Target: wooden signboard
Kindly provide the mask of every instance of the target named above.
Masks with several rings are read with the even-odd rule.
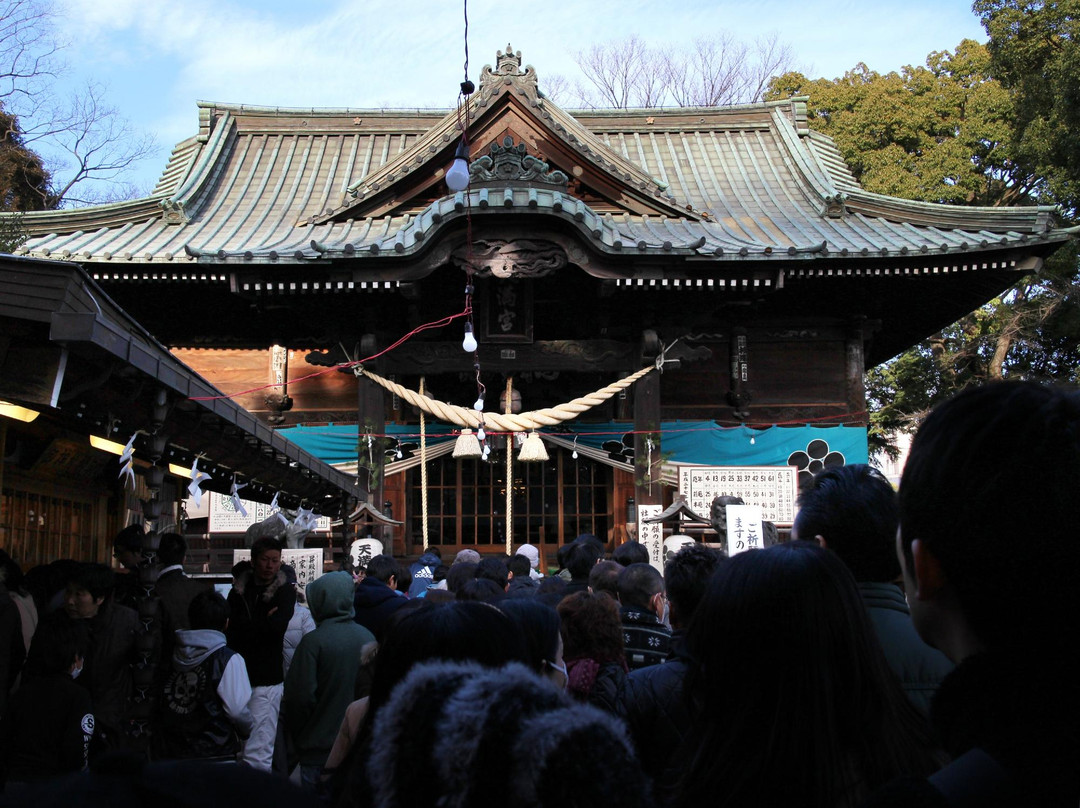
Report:
[[[282,563],[293,567],[297,576],[297,586],[302,589],[323,574],[323,551],[320,547],[310,549],[286,549],[282,551]],[[243,560],[251,561],[251,548],[233,549],[233,565]]]

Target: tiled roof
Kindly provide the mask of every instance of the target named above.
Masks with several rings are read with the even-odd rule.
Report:
[[[540,127],[630,191],[657,202],[664,215],[594,210],[563,188],[510,181],[469,191],[474,216],[539,215],[555,217],[578,229],[596,251],[613,254],[679,253],[712,266],[773,257],[787,260],[974,252],[1068,238],[1054,227],[1053,208],[973,208],[904,201],[862,191],[830,139],[806,128],[805,99],[714,109],[638,110],[568,113],[538,95],[531,67],[522,72],[500,62],[497,73],[485,67],[485,80],[472,102],[470,118],[482,121],[485,110],[514,96]],[[91,208],[24,215],[32,236],[19,253],[89,262],[99,276],[114,272],[188,276],[196,263],[303,263],[334,258],[415,254],[464,212],[466,197],[432,195],[385,215],[364,217],[364,198],[410,178],[439,177],[458,133],[455,112],[279,109],[199,102],[200,132],[177,146],[151,198]]]

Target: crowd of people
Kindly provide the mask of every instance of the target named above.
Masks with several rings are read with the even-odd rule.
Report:
[[[158,670],[152,694],[134,687],[139,594],[105,565],[64,561],[23,573],[4,555],[0,588],[0,764],[10,805],[211,805],[248,801],[355,808],[405,806],[861,806],[1075,805],[1080,803],[1080,712],[1070,657],[1077,638],[1076,572],[1080,545],[1069,532],[1080,520],[1080,394],[1028,383],[1002,383],[964,392],[929,414],[914,440],[899,492],[865,464],[826,468],[802,492],[790,540],[732,556],[698,541],[682,548],[658,572],[642,545],[626,542],[610,553],[596,536],[584,535],[558,549],[557,566],[542,570],[539,548],[525,544],[509,559],[464,550],[444,560],[435,544],[408,567],[389,555],[373,557],[362,572],[328,572],[299,591],[274,539],[257,539],[249,561],[236,565],[227,598],[183,573],[184,539],[172,533],[160,538]],[[126,566],[143,538],[129,529],[118,537],[115,558]],[[132,705],[150,697],[156,707],[148,727],[132,720]]]

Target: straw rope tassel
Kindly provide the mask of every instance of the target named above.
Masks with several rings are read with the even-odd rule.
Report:
[[[425,411],[421,408],[420,417],[420,443],[421,477],[422,517],[422,530],[423,550],[427,552],[429,545],[428,508],[427,454]],[[420,396],[423,396],[425,379],[421,377],[419,385]]]
[[[506,438],[506,555],[511,556],[513,525],[512,518],[513,476],[513,434]],[[506,384],[505,405],[506,415],[512,414],[512,377],[508,376]]]
[[[548,408],[517,414],[498,414],[493,412],[483,415],[483,425],[486,431],[509,432],[525,432],[559,424],[574,418],[609,399],[617,393],[628,388],[656,367],[649,366],[597,391],[553,408]],[[363,375],[422,411],[442,421],[464,428],[477,429],[481,424],[481,416],[475,410],[439,401],[423,396],[396,383],[364,369]]]

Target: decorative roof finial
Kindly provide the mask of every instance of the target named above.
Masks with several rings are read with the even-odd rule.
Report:
[[[514,52],[511,46],[508,42],[506,52],[500,51],[497,52],[497,59],[496,72],[503,75],[519,75],[522,59],[520,51]]]

